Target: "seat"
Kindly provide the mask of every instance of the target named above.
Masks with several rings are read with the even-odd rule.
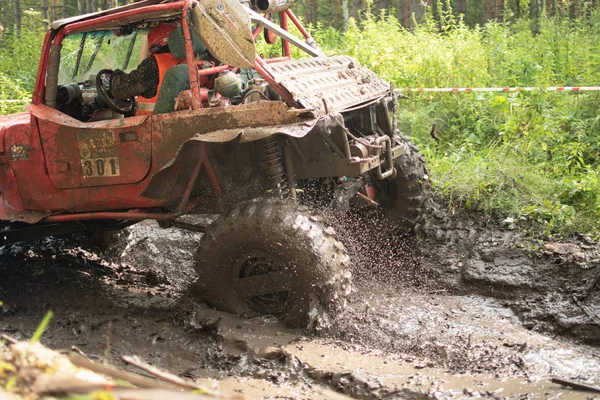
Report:
[[[190,89],[188,67],[185,61],[185,42],[181,26],[171,33],[168,39],[169,50],[174,57],[181,60],[182,63],[169,68],[164,76],[160,91],[152,114],[159,114],[173,112],[175,105],[175,99],[181,91]],[[200,56],[206,52],[206,48],[197,35],[192,33],[194,53],[196,57]]]

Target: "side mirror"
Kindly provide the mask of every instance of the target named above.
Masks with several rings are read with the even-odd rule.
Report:
[[[250,68],[254,66],[256,54],[255,45],[251,28],[250,17],[245,7],[237,0],[201,0],[191,11],[192,27],[213,56],[223,63],[238,68]]]

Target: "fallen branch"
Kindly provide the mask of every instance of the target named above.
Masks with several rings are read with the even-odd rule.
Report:
[[[159,369],[145,362],[136,356],[121,356],[121,358],[126,364],[130,364],[149,373],[149,374],[187,390],[199,390],[209,395],[216,396],[216,394],[209,389],[190,381],[165,371]]]
[[[74,346],[71,346],[71,350],[74,351],[79,354],[86,359],[91,361],[89,357],[80,349],[76,346],[72,345]]]
[[[4,340],[10,344],[16,344],[18,341],[15,339],[5,334],[1,334],[0,337],[0,339]]]
[[[85,394],[96,391],[110,390],[115,386],[111,384],[93,383],[70,376],[66,377],[55,376],[47,374],[41,374],[36,380],[31,389],[36,393],[41,394],[61,394],[65,393],[72,394]]]
[[[587,385],[575,382],[565,380],[558,378],[553,378],[552,377],[551,382],[558,384],[578,390],[591,392],[600,393],[600,388]]]
[[[213,400],[215,397],[200,394],[196,394],[188,392],[175,391],[163,389],[137,389],[133,390],[126,388],[115,388],[111,390],[111,394],[116,398],[123,400],[162,400],[166,399],[173,400],[199,400],[208,399]],[[219,399],[226,399],[226,397],[219,397]]]
[[[78,353],[70,353],[68,356],[69,360],[75,365],[112,378],[122,380],[128,382],[133,385],[144,388],[159,389],[180,390],[180,388],[171,384],[142,376],[135,373],[118,369],[112,366],[93,362]]]

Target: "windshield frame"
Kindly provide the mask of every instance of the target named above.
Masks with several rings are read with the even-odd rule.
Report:
[[[144,45],[148,32],[148,28],[130,30],[126,29],[119,32],[111,30],[77,33],[66,36],[62,43],[58,81],[59,86],[68,83],[85,81],[92,71],[103,69],[121,70],[127,72],[135,51],[139,62],[148,55]],[[98,68],[98,64],[103,65]]]

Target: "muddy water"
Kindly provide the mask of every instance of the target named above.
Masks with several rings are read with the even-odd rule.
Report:
[[[600,349],[594,346],[600,334],[598,322],[600,295],[594,280],[598,273],[597,245],[577,243],[580,255],[538,245],[537,250],[513,233],[492,229],[476,220],[434,215],[429,224],[419,227],[419,239],[375,226],[368,227],[373,241],[359,245],[356,288],[345,312],[336,322],[334,330],[316,337],[304,331],[287,329],[271,318],[244,319],[212,310],[194,299],[192,256],[201,235],[175,229],[162,230],[149,221],[127,228],[113,247],[104,250],[77,240],[50,239],[36,244],[3,247],[0,256],[0,298],[5,304],[0,312],[0,332],[20,338],[30,336],[46,311],[52,309],[56,315],[43,341],[53,348],[67,349],[76,346],[91,357],[120,364],[120,355],[138,355],[151,363],[196,380],[227,395],[243,394],[247,399],[262,398],[332,399],[336,396],[368,399],[385,398],[594,398],[594,394],[577,392],[548,382],[553,375],[600,387]]]

